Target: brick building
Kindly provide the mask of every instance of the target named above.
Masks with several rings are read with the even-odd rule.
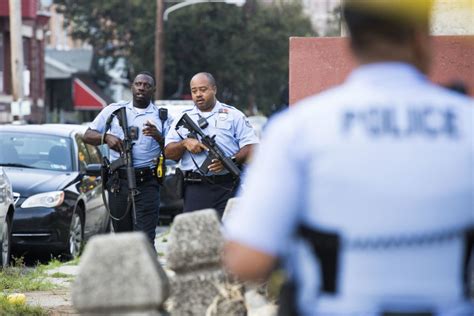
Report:
[[[32,122],[40,122],[44,121],[44,115],[43,111],[45,96],[44,63],[44,51],[45,27],[49,19],[49,15],[41,10],[40,4],[39,0],[21,0],[22,8],[22,31],[24,62],[23,85],[24,88],[25,100],[31,104],[31,114],[23,118]],[[12,121],[11,109],[12,95],[11,72],[10,38],[9,15],[9,1],[5,0],[1,0],[0,3],[0,124]]]

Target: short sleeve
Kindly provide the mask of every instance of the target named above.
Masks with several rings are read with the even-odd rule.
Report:
[[[165,139],[165,148],[168,144],[181,141],[181,139],[177,131],[176,130],[176,124],[177,124],[179,120],[177,119],[176,119],[172,121],[168,128]]]
[[[247,145],[259,143],[259,140],[253,128],[243,113],[237,110],[236,112],[235,125],[235,137],[238,143],[240,148],[241,148]]]
[[[93,121],[89,124],[89,128],[97,131],[100,133],[104,133],[105,129],[105,125],[107,120],[112,113],[112,112],[118,108],[115,104],[110,104],[112,105],[107,106],[101,110],[101,111]]]

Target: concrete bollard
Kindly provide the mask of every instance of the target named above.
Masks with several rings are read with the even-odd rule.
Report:
[[[86,247],[79,266],[79,273],[72,287],[72,299],[74,307],[83,315],[167,315],[163,312],[162,307],[169,294],[169,284],[168,279],[146,237],[143,233],[134,232],[98,236],[92,237]]]
[[[170,232],[167,256],[167,266],[176,273],[171,279],[172,293],[170,299],[171,315],[220,315],[225,305],[225,314],[230,316],[245,315],[246,311],[243,299],[230,301],[226,294],[222,294],[222,289],[230,283],[226,274],[220,265],[221,261],[221,255],[224,241],[220,229],[220,222],[216,212],[212,208],[176,216]]]

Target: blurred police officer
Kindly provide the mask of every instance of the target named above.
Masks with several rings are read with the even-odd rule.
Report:
[[[183,127],[177,129],[173,126],[166,137],[165,148],[165,154],[168,159],[181,160],[181,166],[185,173],[184,202],[184,212],[188,212],[208,208],[214,208],[222,215],[228,199],[234,196],[238,188],[239,180],[234,178],[223,166],[221,161],[214,159],[207,165],[208,152],[206,146],[197,139],[189,136],[190,132]],[[227,157],[231,157],[238,166],[246,162],[252,150],[253,146],[258,140],[253,129],[242,112],[233,107],[220,102],[216,98],[217,88],[215,80],[211,74],[202,72],[195,75],[190,82],[192,98],[195,104],[194,108],[184,111],[199,126],[205,120],[209,124],[202,131],[209,136],[215,135],[216,142],[222,149]],[[203,172],[207,167],[208,171]]]
[[[430,58],[429,20],[430,2],[422,0],[358,1],[346,1],[343,11],[350,34],[351,48],[360,65],[341,86],[305,100],[270,123],[266,136],[249,170],[243,199],[225,224],[228,238],[224,260],[230,271],[243,279],[257,279],[266,277],[279,257],[285,258],[285,266],[293,282],[296,295],[296,313],[303,315],[474,315],[466,294],[467,261],[472,251],[472,230],[474,223],[473,108],[471,99],[433,84],[426,79]]]
[[[136,130],[136,138],[133,142],[132,153],[137,185],[137,195],[135,195],[135,204],[136,222],[134,227],[129,194],[126,170],[121,168],[108,182],[109,204],[112,216],[116,218],[113,222],[115,232],[123,232],[136,230],[145,232],[153,245],[158,221],[159,203],[159,185],[155,173],[156,161],[161,151],[160,144],[164,139],[161,127],[158,109],[153,103],[152,99],[155,89],[155,80],[149,72],[141,72],[135,78],[131,86],[133,101],[111,104],[102,110],[90,125],[84,136],[84,141],[94,145],[100,145],[104,134],[104,141],[111,150],[110,155],[112,161],[118,159],[123,151],[123,142],[124,134],[117,117],[112,118],[110,130],[106,131],[106,123],[112,113],[122,107],[126,108],[129,131]]]

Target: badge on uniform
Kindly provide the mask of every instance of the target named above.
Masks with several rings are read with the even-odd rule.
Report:
[[[227,120],[228,116],[228,110],[226,109],[219,109],[218,112],[218,119],[222,121],[223,121]]]

